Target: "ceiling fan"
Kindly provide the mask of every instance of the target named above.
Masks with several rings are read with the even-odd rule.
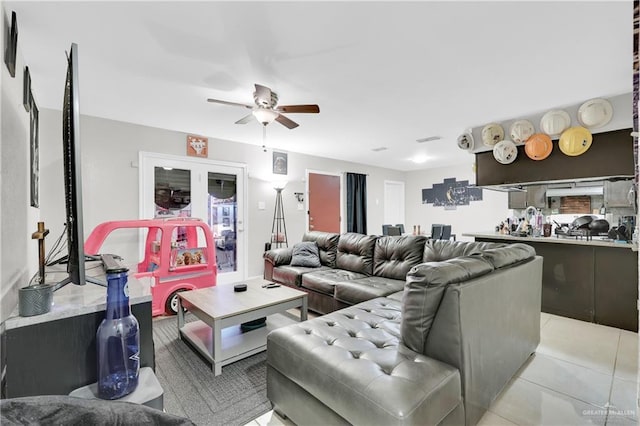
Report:
[[[245,124],[252,120],[254,117],[265,126],[275,120],[286,127],[292,129],[300,125],[283,115],[283,113],[319,113],[319,105],[289,105],[277,106],[278,95],[269,88],[255,83],[255,91],[253,94],[255,105],[251,105],[221,100],[215,99],[207,99],[208,102],[216,103],[247,108],[252,110],[252,113],[238,120],[235,124]]]

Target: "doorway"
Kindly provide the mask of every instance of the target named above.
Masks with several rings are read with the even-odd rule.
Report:
[[[337,233],[342,232],[342,180],[342,175],[316,171],[311,171],[307,170],[307,181],[308,207],[306,225],[306,229],[310,231],[319,231]]]
[[[246,199],[245,198],[246,166],[242,164],[153,153],[140,152],[140,217],[145,218],[192,217],[201,219],[210,226],[216,242],[216,261],[218,269],[218,283],[222,284],[240,281],[246,278],[246,239],[244,231],[246,221],[245,212]],[[175,236],[179,241],[180,235]]]
[[[405,186],[404,182],[398,181],[392,181],[384,180],[384,224],[396,225],[399,224],[404,224],[405,220]]]

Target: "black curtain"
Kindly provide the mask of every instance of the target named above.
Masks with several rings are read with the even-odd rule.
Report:
[[[367,234],[367,215],[366,184],[366,175],[354,173],[347,173],[346,185],[347,187],[347,232],[354,232],[363,234]]]

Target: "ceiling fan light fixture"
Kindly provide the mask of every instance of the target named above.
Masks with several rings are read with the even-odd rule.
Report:
[[[270,124],[278,117],[279,113],[270,109],[260,108],[252,112],[258,121],[264,125]]]

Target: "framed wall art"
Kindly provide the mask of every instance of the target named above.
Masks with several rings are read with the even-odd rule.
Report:
[[[29,69],[30,68],[26,67],[24,69],[23,93],[23,106],[28,113],[30,110],[30,106],[32,101],[31,88],[31,79]]]
[[[273,168],[272,172],[275,174],[287,175],[288,161],[288,154],[281,152],[273,151]]]
[[[11,18],[11,25],[9,29],[8,33],[5,34],[5,51],[4,60],[9,72],[11,77],[15,77],[16,58],[17,52],[17,42],[18,36],[17,21],[16,12],[13,10]]]
[[[200,136],[194,135],[187,135],[187,143],[186,148],[188,156],[201,157],[208,158],[208,138]]]
[[[30,174],[30,189],[30,206],[38,208],[39,206],[39,113],[38,108],[32,96],[30,94]]]

